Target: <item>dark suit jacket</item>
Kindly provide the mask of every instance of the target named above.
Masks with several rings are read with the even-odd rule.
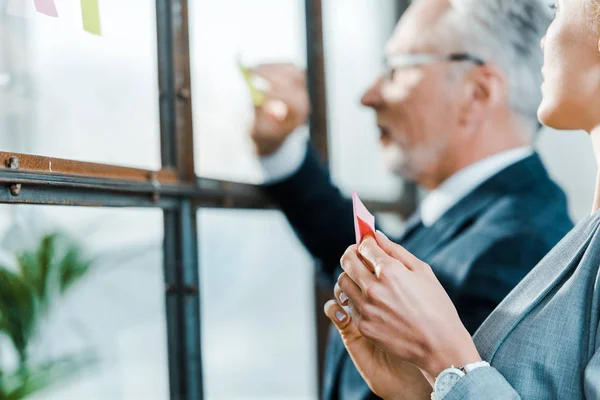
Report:
[[[497,305],[537,263],[573,226],[567,211],[567,202],[564,193],[549,177],[538,154],[535,154],[506,168],[480,185],[448,211],[431,227],[422,227],[417,215],[410,218],[404,235],[396,240],[419,258],[429,264],[452,299],[465,326],[472,334]],[[300,169],[291,178],[264,187],[268,195],[277,202],[302,242],[318,262],[321,274],[326,282],[333,283],[341,271],[338,261],[346,248],[355,241],[351,200],[345,197],[331,182],[327,171],[319,160],[311,146]],[[345,400],[376,398],[362,379],[345,350],[337,331],[332,329],[326,359],[323,394],[325,400],[339,398]]]

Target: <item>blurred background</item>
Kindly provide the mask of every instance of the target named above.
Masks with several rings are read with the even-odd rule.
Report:
[[[349,193],[352,189],[379,205],[379,217],[390,231],[401,229],[403,216],[392,207],[397,201],[413,208],[419,196],[410,185],[388,174],[378,160],[378,134],[372,113],[359,105],[360,95],[381,71],[384,45],[407,2],[392,0],[319,0],[236,0],[194,0],[189,3],[189,48],[195,161],[194,170],[200,178],[255,185],[263,179],[246,133],[253,111],[246,87],[234,61],[238,55],[248,64],[271,61],[286,61],[313,68],[325,81],[311,81],[313,98],[325,100],[312,123],[325,122],[328,158],[334,181]],[[75,247],[85,267],[73,286],[48,299],[50,305],[40,314],[36,332],[28,345],[34,358],[53,360],[89,353],[91,360],[65,374],[67,378],[26,398],[41,399],[169,399],[169,345],[163,273],[164,230],[162,210],[149,208],[65,207],[21,204],[0,206],[0,265],[13,273],[24,267],[27,251],[43,269],[64,259]],[[0,0],[0,151],[20,153],[151,170],[161,170],[157,2],[146,0],[100,0],[102,36],[90,35],[81,28],[80,3],[70,0],[56,0],[59,19],[29,11],[25,18],[5,13],[9,0]],[[321,296],[315,290],[313,263],[277,210],[206,206],[199,202],[196,214],[199,253],[203,382],[206,399],[318,399],[318,368],[322,347]],[[544,129],[537,146],[552,175],[568,194],[571,215],[576,222],[589,214],[597,168],[586,135],[581,132],[557,132]],[[19,354],[8,335],[0,334],[0,378],[19,368]],[[322,19],[322,38],[312,30]],[[47,241],[57,233],[63,242]],[[308,127],[298,135],[310,135]]]

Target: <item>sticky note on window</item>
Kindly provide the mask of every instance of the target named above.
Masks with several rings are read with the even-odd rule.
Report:
[[[250,92],[252,98],[252,102],[255,107],[261,107],[265,104],[266,100],[265,94],[261,91],[257,89],[254,83],[252,74],[249,69],[244,66],[241,62],[240,58],[238,56],[237,63],[238,67],[243,75],[245,82]]]
[[[375,218],[367,209],[361,201],[355,191],[352,195],[354,215],[354,220],[356,240],[358,246],[365,236],[369,233],[375,234]]]
[[[52,17],[58,17],[58,14],[54,0],[34,0],[35,7],[38,12]]]
[[[99,7],[98,0],[81,0],[81,9],[82,13],[83,25],[84,29],[92,34],[101,35],[101,28]]]
[[[14,16],[23,17],[27,17],[29,14],[29,9],[31,5],[31,2],[27,0],[8,0],[6,8],[6,14]]]

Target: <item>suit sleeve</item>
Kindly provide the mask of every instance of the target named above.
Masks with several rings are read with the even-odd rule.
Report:
[[[343,196],[339,189],[333,185],[327,170],[319,159],[313,147],[309,145],[304,162],[298,171],[289,178],[277,183],[263,186],[266,194],[276,202],[285,215],[299,238],[311,254],[319,261],[319,265],[327,280],[332,281],[340,259],[347,247],[354,242],[354,233],[353,210],[351,200]]]
[[[489,315],[508,294],[543,257],[550,249],[542,240],[529,232],[523,232],[499,238],[492,242],[490,246],[476,256],[471,263],[468,273],[464,279],[453,291],[454,295],[453,301],[464,325],[470,333],[474,334],[477,329]]]

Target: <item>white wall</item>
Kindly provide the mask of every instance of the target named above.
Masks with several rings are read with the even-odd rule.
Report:
[[[577,131],[558,131],[545,129],[538,143],[540,153],[551,175],[560,186],[564,189],[568,196],[570,213],[574,221],[578,222],[591,212],[597,169],[589,137],[585,132]]]

